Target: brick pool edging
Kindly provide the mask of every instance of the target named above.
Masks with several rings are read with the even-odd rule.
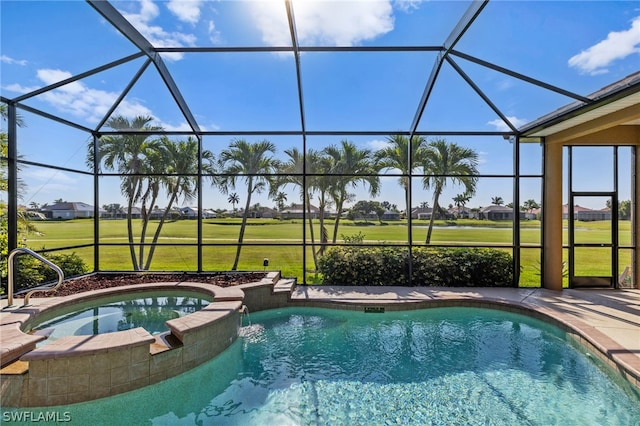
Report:
[[[203,283],[181,282],[166,282],[135,285],[105,289],[60,298],[40,299],[37,305],[21,307],[9,312],[3,312],[0,323],[2,365],[7,367],[3,369],[0,394],[4,407],[52,406],[80,402],[122,393],[152,384],[189,370],[214,357],[225,349],[237,338],[244,292],[236,287],[225,288]],[[46,337],[26,334],[21,330],[40,317],[45,317],[81,301],[85,302],[109,296],[152,291],[179,290],[186,294],[195,292],[210,296],[213,301],[199,311],[167,322],[170,331],[154,337],[145,330],[140,328],[92,336],[67,336],[36,349],[35,344]]]

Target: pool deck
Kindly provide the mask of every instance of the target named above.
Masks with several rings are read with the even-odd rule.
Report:
[[[629,380],[640,388],[640,290],[636,289],[612,290],[600,289],[566,289],[561,292],[543,289],[467,288],[391,287],[304,286],[297,286],[292,293],[291,300],[303,305],[334,304],[350,304],[380,306],[385,306],[391,309],[400,307],[395,304],[416,303],[422,307],[432,302],[436,305],[449,301],[456,303],[467,300],[479,304],[485,303],[519,307],[551,317],[578,332],[584,343],[598,349],[618,365],[622,364],[630,375]]]

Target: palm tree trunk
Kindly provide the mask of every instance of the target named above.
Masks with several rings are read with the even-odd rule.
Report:
[[[237,248],[234,263],[232,269],[233,271],[237,270],[245,231],[247,221],[247,217],[249,210],[251,201],[251,197],[253,190],[253,177],[249,177],[248,186],[248,191],[246,203],[245,208],[243,212],[243,216],[239,235]]]
[[[143,215],[143,219],[140,239],[139,254],[138,263],[139,261],[139,270],[146,270],[146,268],[143,268],[143,264],[145,264],[145,258],[144,254],[145,248],[146,234],[151,214],[155,205],[157,198],[157,194],[152,191],[153,182],[150,182],[148,187],[143,197],[142,198],[143,202],[142,207]],[[147,209],[147,200],[150,194],[153,194],[152,197],[149,209]]]
[[[171,208],[173,204],[177,198],[177,193],[173,192],[169,202],[167,206],[164,211],[154,235],[150,249],[146,261],[144,270],[149,270],[151,261],[154,254],[155,249],[161,230]],[[176,187],[180,187],[177,184]]]
[[[318,269],[317,264],[318,266],[317,255],[315,249],[315,241],[313,225],[311,211],[311,207],[310,198],[308,193],[305,189],[305,203],[307,207],[308,220],[310,232],[311,244],[312,252],[314,263],[314,269],[316,270]],[[306,270],[306,265],[305,268]]]
[[[320,257],[324,255],[325,246],[326,242],[326,236],[324,224],[325,206],[325,198],[323,193],[321,193],[319,204],[319,216],[320,232],[321,236],[320,240],[320,247],[319,251]],[[316,263],[316,270],[318,269]]]
[[[404,185],[405,199],[405,207],[406,209],[405,211],[407,223],[408,225],[409,221],[411,213],[411,209],[409,197],[409,190],[407,185]]]
[[[340,200],[336,207],[337,207],[337,216],[335,220],[333,233],[332,244],[336,244],[339,225],[339,224],[343,209],[343,202],[344,201]]]
[[[133,242],[133,236],[132,217],[133,197],[129,196],[127,207],[127,223],[128,237],[130,252],[132,263],[135,271],[139,270],[137,262],[135,248]]]
[[[430,219],[425,243],[430,245],[430,241],[436,212],[439,210],[438,203],[440,192],[442,190],[436,189],[434,192],[434,196],[432,213]]]

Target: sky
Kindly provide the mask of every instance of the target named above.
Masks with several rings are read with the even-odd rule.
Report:
[[[584,96],[640,70],[640,6],[637,1],[491,1],[456,45],[455,50]],[[437,54],[436,52],[303,52],[300,59],[306,131],[409,131]],[[135,47],[84,1],[4,1],[0,2],[0,95],[11,99],[138,52]],[[295,61],[291,52],[226,53],[162,53],[163,59],[202,131],[301,131]],[[294,1],[293,5],[300,46],[441,46],[470,3],[466,1]],[[291,46],[284,2],[252,1],[142,1],[112,1],[113,6],[156,47],[244,47]],[[90,128],[95,128],[145,63],[142,57],[25,100],[24,104]],[[421,131],[505,131],[509,128],[447,62],[442,67],[417,129]],[[574,100],[454,56],[453,60],[514,125],[520,127]],[[20,155],[26,160],[85,172],[88,134],[21,110],[26,126],[18,130]],[[491,177],[482,178],[469,207],[487,206],[496,195],[508,203],[513,199],[512,179],[505,177],[513,173],[513,144],[499,136],[446,136],[447,140],[478,151],[480,173]],[[167,130],[190,129],[154,67],[147,67],[114,112],[126,116],[147,115]],[[93,203],[91,176],[25,165],[20,173],[27,186],[20,203],[52,204],[55,199]],[[612,158],[610,151],[588,148],[580,158],[584,165],[573,178],[588,190],[610,190],[610,166],[603,166],[603,158]],[[521,198],[540,200],[540,146],[533,144],[522,148],[521,172],[531,177],[522,178]],[[385,147],[385,136],[335,136],[308,136],[307,147],[318,150],[347,138],[362,148],[374,150]],[[375,200],[405,206],[396,177],[382,177],[382,190]],[[284,149],[303,146],[298,136],[249,136],[248,141],[268,139],[277,145],[276,157],[285,160]],[[101,179],[100,204],[124,203],[115,177]],[[208,186],[203,191],[204,208],[231,208],[226,195]],[[628,151],[621,150],[621,200],[630,198]],[[203,146],[218,155],[234,136],[204,136]],[[432,198],[416,178],[412,197],[414,206]],[[462,188],[449,185],[440,202],[447,206]],[[297,189],[288,187],[287,203],[299,201]],[[276,204],[261,193],[253,201],[271,207]],[[364,188],[354,189],[357,199],[369,198]],[[246,195],[240,186],[235,189],[243,204]]]

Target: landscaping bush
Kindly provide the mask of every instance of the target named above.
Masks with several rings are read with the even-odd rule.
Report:
[[[88,272],[88,269],[82,258],[74,252],[70,254],[50,254],[45,256],[47,259],[61,268],[64,274],[65,278],[72,277],[84,274]],[[54,281],[58,279],[56,272],[46,265],[40,262],[39,263],[40,267],[45,281]]]
[[[323,277],[323,283],[328,283],[344,285],[365,286],[395,285],[397,286],[406,285],[408,267],[407,263],[408,257],[408,249],[395,247],[374,247],[359,246],[355,247],[333,247],[327,250],[323,257],[319,259],[319,270]]]
[[[23,289],[43,284],[49,282],[55,282],[58,277],[56,272],[47,265],[35,258],[29,255],[21,255],[17,257],[16,279],[15,284],[16,290]],[[61,268],[66,278],[83,274],[89,271],[81,257],[74,253],[68,254],[43,254],[44,257]]]
[[[412,286],[483,287],[507,287],[513,284],[513,265],[511,256],[507,251],[485,248],[443,248],[423,247],[412,249]],[[403,286],[408,284],[408,249],[403,247],[331,247],[319,261],[319,270],[323,277],[323,283],[339,285],[370,286]]]

